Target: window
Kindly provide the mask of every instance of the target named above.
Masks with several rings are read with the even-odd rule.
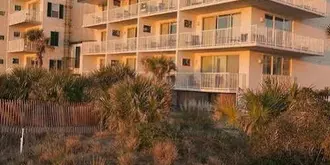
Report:
[[[291,59],[287,57],[275,56],[268,55],[264,55],[263,60],[263,74],[270,75],[287,75],[289,76],[291,72],[290,73],[291,65]]]
[[[53,46],[59,46],[59,32],[52,32],[54,31],[51,32],[50,45]]]
[[[274,29],[282,30],[291,32],[292,30],[292,21],[287,19],[274,16],[266,14],[265,17],[265,26],[269,28]]]
[[[111,60],[111,66],[117,66],[119,64],[119,60]]]
[[[217,73],[221,72],[238,73],[239,71],[239,56],[233,55],[231,56],[205,56],[201,57],[201,72],[208,72]]]
[[[80,68],[80,62],[81,48],[80,47],[76,47],[75,52],[75,68]]]
[[[21,11],[21,6],[19,5],[15,5],[14,7],[15,11]]]
[[[264,55],[263,60],[263,74],[271,74],[272,57],[267,55]]]
[[[52,58],[49,62],[49,70],[61,70],[62,68],[62,60],[52,60]]]
[[[282,73],[282,57],[273,57],[273,75],[281,75]]]
[[[19,64],[19,59],[17,58],[13,58],[13,59],[12,63],[15,64]]]
[[[137,69],[136,68],[136,58],[127,58],[126,61],[126,65],[133,70]]]
[[[5,16],[5,11],[0,11],[0,16]]]
[[[56,4],[48,2],[47,9],[47,16],[50,17],[63,19],[64,17],[64,5],[58,4]]]
[[[0,59],[0,63],[1,65],[4,64],[4,59]]]
[[[14,32],[14,37],[20,37],[20,34],[22,33],[18,32]]]
[[[5,36],[4,35],[0,35],[0,40],[5,40]]]

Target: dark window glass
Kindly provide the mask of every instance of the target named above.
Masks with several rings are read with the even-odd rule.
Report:
[[[20,37],[20,32],[14,32],[14,37]]]
[[[4,64],[4,59],[0,59],[0,64]]]
[[[13,58],[13,59],[12,63],[15,64],[19,64],[19,59],[17,58]]]
[[[0,16],[5,16],[5,11],[0,11]]]
[[[54,31],[51,32],[50,45],[53,46],[59,46],[59,32],[52,32]]]
[[[75,56],[75,68],[80,68],[80,62],[81,48],[80,47],[76,47]]]
[[[270,56],[265,55],[263,58],[263,74],[269,74],[270,76],[271,72],[272,62],[272,57]]]
[[[15,5],[15,11],[21,11],[21,6],[19,5]]]
[[[0,40],[5,40],[5,36],[4,35],[0,35]]]

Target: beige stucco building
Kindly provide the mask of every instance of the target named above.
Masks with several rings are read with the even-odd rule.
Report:
[[[30,66],[33,53],[28,50],[29,46],[15,33],[18,31],[23,32],[31,28],[42,28],[48,36],[58,38],[58,45],[54,52],[48,52],[45,58],[45,67],[50,68],[50,60],[59,60],[64,56],[70,56],[73,60],[72,69],[77,73],[86,74],[105,65],[126,64],[140,73],[144,73],[144,68],[140,61],[144,58],[163,55],[174,60],[177,66],[175,89],[179,91],[188,91],[206,93],[235,93],[238,88],[257,88],[264,77],[275,77],[280,81],[294,81],[304,86],[313,86],[318,89],[330,86],[330,58],[329,41],[325,30],[330,21],[330,17],[327,11],[330,5],[330,0],[180,0],[77,0],[14,0],[9,0],[6,8],[1,4],[0,10],[5,10],[6,16],[0,16],[0,26],[5,25],[5,30],[0,29],[0,35],[5,32],[6,38],[4,42],[6,49],[0,48],[0,54],[4,59],[7,70],[16,66]],[[66,49],[65,40],[69,41],[70,49]],[[68,27],[65,23],[70,20],[72,26]],[[21,10],[15,12],[18,4]],[[50,33],[59,31],[59,35]],[[49,3],[55,4],[49,8]],[[68,30],[70,35],[65,35]],[[69,11],[68,5],[72,6]]]

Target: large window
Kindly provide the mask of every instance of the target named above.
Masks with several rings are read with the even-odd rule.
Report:
[[[266,14],[265,17],[265,26],[272,29],[282,30],[291,32],[292,30],[292,21],[285,18],[283,18]]]
[[[264,55],[263,60],[263,74],[272,75],[288,75],[288,76],[292,73],[290,72],[291,66],[291,59],[287,57],[275,56],[268,55]]]
[[[56,32],[52,31],[51,34],[50,41],[50,45],[53,46],[59,46],[59,32]]]
[[[47,9],[47,16],[50,17],[63,19],[64,17],[64,5],[60,4],[56,4],[48,2]]]
[[[201,72],[209,72],[216,73],[223,72],[238,73],[239,71],[239,56],[235,55],[231,55],[233,56],[205,56],[201,57]]]
[[[62,60],[52,60],[52,58],[49,62],[49,69],[52,70],[61,70],[62,68]]]

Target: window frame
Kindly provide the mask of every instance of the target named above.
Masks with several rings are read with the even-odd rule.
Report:
[[[262,69],[262,73],[263,75],[280,76],[291,76],[292,74],[292,59],[293,58],[289,57],[274,55],[264,54],[263,57]],[[281,58],[281,64],[280,71],[281,73],[279,74],[275,74],[274,69],[274,58]],[[270,70],[270,74],[266,73],[265,72],[265,66],[264,68],[265,64],[265,56],[271,57],[270,68],[271,66]],[[285,67],[285,61],[286,59],[289,65],[288,69],[286,72],[284,65]]]

